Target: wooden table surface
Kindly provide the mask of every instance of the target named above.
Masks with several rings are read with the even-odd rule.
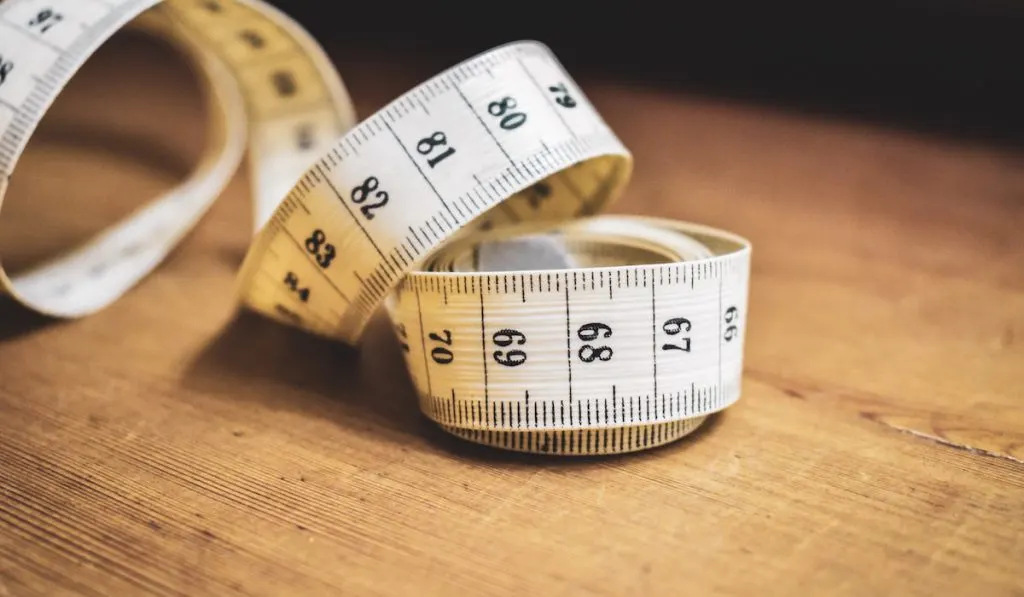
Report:
[[[0,302],[0,595],[631,595],[1024,595],[1024,157],[1022,153],[582,78],[586,91],[638,160],[634,180],[614,211],[687,219],[733,230],[754,242],[744,391],[741,400],[695,437],[652,451],[614,458],[558,459],[510,454],[453,440],[420,416],[390,328],[379,316],[359,351],[235,311],[233,278],[249,239],[248,183],[244,172],[170,260],[114,306],[85,320],[52,323]],[[15,270],[86,236],[180,178],[198,156],[204,123],[191,77],[166,49],[124,37],[92,60],[57,103],[16,174],[0,227],[5,266]],[[347,54],[337,60],[363,116],[446,65],[371,61]]]

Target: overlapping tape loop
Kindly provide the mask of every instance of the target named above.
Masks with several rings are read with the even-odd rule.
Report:
[[[625,452],[662,444],[692,432],[708,415],[733,403],[740,393],[750,251],[747,241],[724,231],[670,221],[598,214],[621,194],[632,172],[632,157],[548,48],[537,42],[509,43],[465,61],[420,84],[357,125],[345,87],[316,43],[294,21],[259,0],[49,0],[7,0],[0,8],[0,192],[43,113],[82,62],[111,34],[131,23],[178,42],[203,76],[213,114],[208,156],[183,185],[147,205],[78,250],[17,276],[0,278],[10,295],[30,308],[56,316],[79,317],[108,306],[152,270],[210,206],[248,152],[253,180],[256,234],[241,269],[238,288],[241,304],[276,320],[349,343],[357,343],[370,317],[384,302],[395,325],[423,412],[446,430],[469,440],[521,451],[582,455]],[[552,268],[507,243],[535,237],[555,243],[568,261]],[[481,252],[500,247],[519,258],[506,271],[481,271]]]

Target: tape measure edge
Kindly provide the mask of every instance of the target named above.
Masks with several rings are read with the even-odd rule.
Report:
[[[657,448],[665,447],[688,438],[709,424],[718,413],[668,422],[617,428],[586,429],[504,430],[494,430],[466,429],[438,423],[431,420],[438,428],[460,440],[477,445],[535,456],[568,457],[573,458],[613,456],[634,454]],[[669,427],[676,425],[682,427],[681,432],[667,435],[663,439],[644,442],[630,440],[624,430],[634,429],[638,431],[636,440],[640,439],[640,431],[658,427]],[[613,436],[611,449],[579,449],[587,437],[586,447],[595,446],[598,439],[603,439],[604,446],[608,445],[607,436],[610,431]],[[543,445],[533,440],[542,435],[546,441]],[[615,433],[619,434],[619,447],[615,446]],[[629,443],[623,447],[623,435]],[[574,441],[578,449],[572,449]],[[551,441],[557,436],[560,441]]]
[[[596,273],[649,271],[663,267],[690,264],[733,262],[749,262],[753,252],[752,243],[744,237],[726,230],[704,225],[651,216],[642,216],[623,214],[600,214],[568,221],[569,226],[600,220],[611,222],[617,221],[630,221],[657,225],[659,222],[683,224],[687,229],[700,231],[703,235],[732,243],[735,247],[729,252],[716,254],[710,257],[697,259],[645,264],[630,264],[580,267],[551,270],[512,270],[491,272],[483,271],[458,271],[412,270],[398,283],[406,285],[415,284],[417,279],[474,279],[491,276],[514,275],[518,276],[541,275],[570,275],[574,272],[591,272]],[[447,249],[450,243],[445,243],[431,252],[431,257],[436,257],[438,253]],[[555,230],[563,223],[553,223],[551,228]],[[456,240],[464,241],[468,238],[463,236]],[[523,226],[524,230],[531,228],[528,224]]]

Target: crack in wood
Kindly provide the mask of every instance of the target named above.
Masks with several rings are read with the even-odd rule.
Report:
[[[1013,456],[955,442],[939,436],[926,433],[910,428],[894,425],[876,417],[870,416],[870,413],[863,413],[868,418],[882,425],[900,432],[908,434],[918,438],[932,441],[942,445],[984,456],[999,458],[1020,464],[1024,464],[1024,460],[1019,459]]]
[[[1024,464],[1024,460],[1014,454],[1021,445],[1016,432],[1008,428],[1000,431],[984,428],[984,422],[977,420],[964,420],[964,414],[941,409],[941,404],[931,410],[918,405],[902,403],[899,399],[880,395],[858,389],[810,380],[797,381],[777,374],[748,369],[744,375],[766,384],[788,396],[802,401],[829,402],[856,413],[861,417],[889,428],[950,447],[982,456],[995,457],[1019,464]],[[958,421],[955,428],[968,430],[974,435],[990,433],[1000,437],[1003,442],[997,449],[979,447],[970,443],[954,441],[939,433],[924,431],[914,427],[895,423],[888,419],[918,419],[924,428],[942,432],[945,426],[936,422]]]

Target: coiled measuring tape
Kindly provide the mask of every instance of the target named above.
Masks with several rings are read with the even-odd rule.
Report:
[[[256,233],[238,275],[239,303],[274,320],[356,345],[371,315],[383,305],[391,318],[423,413],[446,430],[467,440],[518,451],[566,454],[611,454],[653,447],[685,436],[740,396],[751,246],[741,237],[708,227],[654,218],[597,215],[620,195],[632,172],[632,157],[547,47],[535,42],[510,43],[471,58],[422,83],[358,124],[347,91],[321,49],[303,29],[281,12],[257,0],[7,0],[0,5],[0,200],[28,138],[58,93],[95,49],[123,26],[139,26],[176,43],[197,67],[211,106],[209,153],[188,179],[77,249],[18,275],[0,274],[6,292],[25,306],[55,317],[82,317],[108,306],[154,269],[211,205],[249,153]]]

